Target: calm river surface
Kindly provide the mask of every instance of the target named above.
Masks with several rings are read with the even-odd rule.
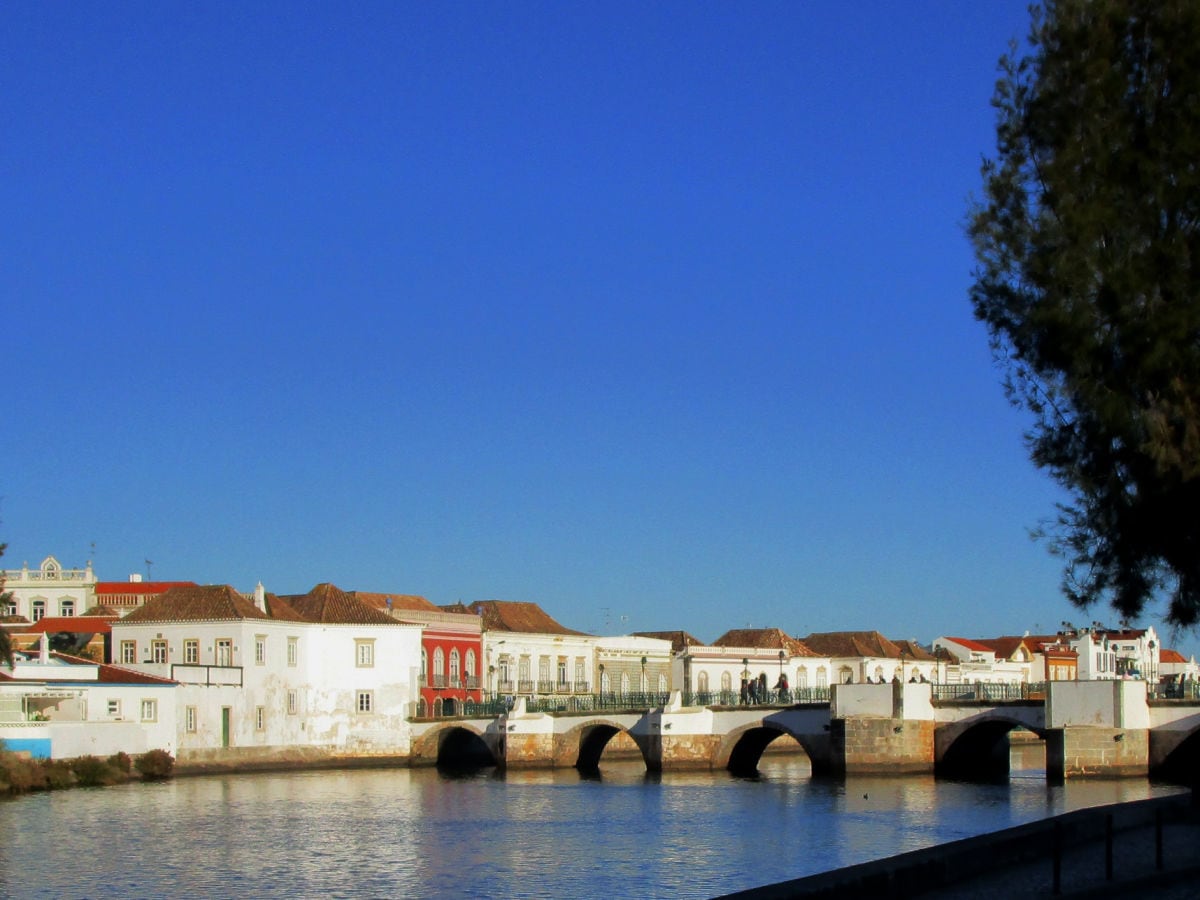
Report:
[[[456,778],[430,770],[392,769],[182,778],[163,784],[139,784],[26,796],[0,804],[0,896],[69,898],[206,897],[499,897],[708,897],[881,857],[1045,817],[1070,809],[1136,799],[1178,790],[1137,780],[1084,782],[1049,788],[1040,769],[1015,770],[1008,784],[983,785],[936,781],[931,777],[850,777],[843,781],[810,778],[806,760],[767,757],[757,779],[738,779],[724,773],[648,776],[639,762],[604,762],[601,780],[586,780],[574,771],[481,773]]]

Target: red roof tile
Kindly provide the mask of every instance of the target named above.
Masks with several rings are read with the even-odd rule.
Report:
[[[876,631],[850,631],[840,632],[812,633],[801,640],[817,655],[835,658],[873,657],[901,659],[900,647]]]
[[[680,630],[676,631],[644,632],[634,632],[634,636],[651,638],[671,641],[672,652],[676,653],[690,646],[702,646],[703,642],[685,631]]]
[[[1179,664],[1183,664],[1189,662],[1182,654],[1172,649],[1161,649],[1159,655],[1160,659],[1160,663]]]
[[[90,634],[111,634],[111,622],[120,618],[116,614],[109,616],[45,617],[23,630],[26,634],[61,633]]]
[[[803,642],[791,637],[778,628],[763,628],[761,629],[735,629],[729,631],[713,642],[713,646],[722,647],[748,647],[763,649],[783,650],[793,657],[814,657],[819,655]]]
[[[199,586],[190,581],[166,582],[125,582],[97,582],[94,587],[96,596],[115,594],[121,595],[136,594],[160,594],[174,587]]]
[[[581,635],[585,633],[564,627],[548,615],[536,603],[491,600],[474,602],[469,608],[469,612],[480,616],[484,629],[488,631],[503,631],[525,633]]]
[[[422,596],[416,595],[378,593],[358,591],[347,592],[352,596],[372,607],[383,611],[398,610],[443,611],[438,607]]]
[[[225,621],[251,619],[271,619],[270,615],[258,609],[253,602],[228,585],[175,587],[149,600],[143,605],[133,610],[120,621],[133,623],[200,621]]]
[[[329,583],[321,583],[304,595],[289,595],[283,598],[285,602],[307,621],[324,624],[346,624],[397,625],[401,624],[387,614]]]

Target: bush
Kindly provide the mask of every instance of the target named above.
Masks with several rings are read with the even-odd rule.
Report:
[[[126,773],[110,762],[91,756],[85,756],[71,761],[71,767],[76,777],[78,786],[107,786],[122,783],[127,779]]]
[[[46,788],[52,790],[69,788],[77,785],[77,779],[72,769],[71,762],[66,760],[42,760],[41,764],[46,776]]]
[[[156,749],[141,755],[136,758],[134,765],[143,778],[147,780],[157,780],[169,778],[172,772],[175,760],[171,754],[164,750]]]
[[[48,785],[45,768],[38,762],[11,752],[0,752],[0,793],[16,794],[47,789]]]
[[[119,752],[108,758],[108,764],[127,775],[131,773],[132,769],[132,759],[126,752]]]

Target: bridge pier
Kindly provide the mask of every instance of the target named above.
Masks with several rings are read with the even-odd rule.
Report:
[[[1061,781],[1067,778],[1091,776],[1114,777],[1147,777],[1149,770],[1149,737],[1147,729],[1130,729],[1095,726],[1070,726],[1046,731],[1046,777],[1052,781]]]
[[[934,737],[935,727],[932,721],[907,720],[900,718],[876,718],[854,717],[833,720],[831,724],[832,760],[837,774],[899,774],[932,773],[934,769]]]

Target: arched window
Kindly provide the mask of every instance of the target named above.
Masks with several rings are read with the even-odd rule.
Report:
[[[702,671],[698,673],[697,682],[697,691],[703,693],[709,691],[709,677],[707,671]]]
[[[631,684],[629,675],[626,671],[621,674],[621,693],[626,694],[630,693],[630,688]]]
[[[426,717],[428,708],[425,699],[421,698],[418,702],[417,707],[417,717],[422,718]]]
[[[433,673],[435,677],[444,674],[444,667],[445,659],[442,649],[439,647],[434,650],[433,665]]]
[[[658,677],[658,687],[657,689],[659,693],[665,693],[668,689],[668,685],[666,675],[661,672]]]
[[[468,650],[465,659],[465,665],[463,675],[469,678],[476,674],[476,657],[473,650]]]
[[[730,672],[726,671],[721,674],[721,690],[727,692],[732,690],[732,677]]]
[[[433,713],[434,717],[440,717],[443,713],[443,704],[441,698],[436,698],[433,705]]]
[[[426,649],[423,647],[421,651],[421,669],[419,677],[420,684],[425,685],[429,684],[428,673],[428,659]]]
[[[76,613],[75,601],[72,599],[62,599],[60,602],[60,615],[64,617],[73,617]]]
[[[601,671],[601,693],[611,693],[611,683],[610,674],[606,671]]]
[[[825,666],[819,666],[816,671],[816,686],[819,688],[824,688],[828,687],[828,674]]]
[[[795,687],[798,689],[806,689],[808,686],[808,674],[806,666],[799,666],[796,671],[795,680]]]
[[[449,672],[451,684],[456,685],[460,683],[460,656],[457,649],[452,649],[450,656],[450,668]]]
[[[839,683],[846,684],[853,684],[853,671],[851,667],[847,666],[843,666],[839,671]]]

